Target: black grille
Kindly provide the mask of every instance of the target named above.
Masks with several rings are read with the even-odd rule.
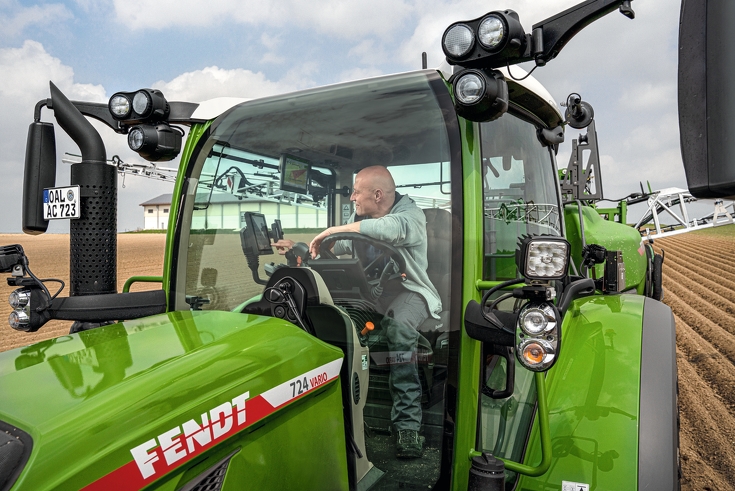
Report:
[[[360,382],[359,377],[357,373],[353,373],[353,397],[354,403],[355,405],[359,404],[360,400]]]
[[[82,163],[72,165],[72,183],[80,185],[80,219],[71,220],[70,229],[70,295],[113,293],[117,292],[117,176],[115,167],[103,164],[88,164]]]
[[[212,469],[199,476],[182,488],[181,491],[220,491],[222,487],[230,460],[229,456],[227,459],[217,465]]]

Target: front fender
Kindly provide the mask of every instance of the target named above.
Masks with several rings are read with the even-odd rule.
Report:
[[[676,370],[673,315],[668,307],[651,299],[636,295],[608,295],[589,297],[575,301],[568,311],[563,323],[563,344],[558,362],[546,377],[552,447],[552,462],[549,472],[537,478],[522,476],[516,489],[531,490],[560,489],[563,482],[588,484],[590,490],[673,489],[676,476]],[[538,421],[535,421],[524,463],[532,466],[541,460]]]

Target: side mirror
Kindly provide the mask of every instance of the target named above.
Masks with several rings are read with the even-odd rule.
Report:
[[[679,37],[678,95],[681,152],[690,193],[699,198],[732,198],[735,194],[735,162],[731,159],[735,152],[735,90],[732,82],[735,77],[735,33],[731,28],[735,20],[735,1],[716,1],[682,0]]]
[[[50,123],[35,121],[29,127],[26,148],[23,191],[22,220],[22,229],[27,234],[37,235],[46,232],[49,222],[43,219],[43,194],[44,188],[54,187],[56,171],[56,152],[54,126]]]

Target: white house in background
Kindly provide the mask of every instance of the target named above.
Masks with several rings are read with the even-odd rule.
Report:
[[[244,214],[249,211],[263,213],[270,224],[275,219],[281,220],[282,228],[323,228],[327,227],[326,209],[304,204],[295,205],[288,201],[280,202],[274,199],[248,198],[239,199],[231,193],[214,192],[210,195],[197,196],[197,203],[202,203],[194,208],[192,216],[192,228],[203,229],[241,229],[244,225]],[[163,194],[140,205],[144,210],[144,229],[167,229],[169,214],[171,208],[172,194]]]
[[[153,199],[140,204],[143,208],[144,218],[143,230],[149,230],[157,229],[159,230],[167,228],[172,199],[172,194],[163,194]]]

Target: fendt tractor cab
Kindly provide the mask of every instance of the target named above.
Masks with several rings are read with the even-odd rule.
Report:
[[[673,315],[660,299],[660,262],[634,229],[601,218],[579,176],[587,175],[581,156],[595,137],[591,106],[572,94],[562,115],[551,96],[535,79],[511,77],[509,66],[527,60],[543,66],[584,26],[617,8],[631,18],[630,1],[590,0],[539,23],[526,35],[514,11],[495,11],[471,21],[452,24],[441,39],[448,63],[441,69],[392,75],[248,101],[221,99],[200,104],[167,101],[159,90],[114,93],[108,105],[70,101],[51,83],[51,98],[40,101],[29,134],[25,168],[23,228],[28,234],[44,233],[50,218],[70,217],[71,257],[69,297],[53,295],[31,270],[32,262],[17,245],[0,249],[0,268],[17,289],[11,296],[11,324],[18,330],[35,331],[51,318],[74,321],[70,335],[0,354],[0,489],[175,490],[308,489],[603,490],[674,489],[678,482],[678,439]],[[320,230],[352,221],[352,193],[356,172],[375,164],[389,169],[399,194],[409,196],[426,217],[427,274],[440,299],[442,309],[419,325],[415,350],[391,352],[379,305],[382,295],[414,280],[398,245],[355,232],[330,236],[314,259],[306,246]],[[104,143],[85,116],[99,120],[127,138],[131,150],[152,162],[182,158],[173,196],[162,277],[131,277],[120,294],[116,286],[116,167],[107,164]],[[398,459],[392,422],[391,367],[416,363],[420,387],[422,452],[420,458]],[[72,165],[70,186],[56,186],[54,127],[40,118],[48,110],[80,147],[83,162]],[[567,125],[584,129],[561,187],[555,156]],[[160,282],[160,291],[128,292],[131,283]],[[283,237],[296,243],[285,256],[276,254],[272,244]],[[336,257],[330,249],[337,239],[353,252]]]

